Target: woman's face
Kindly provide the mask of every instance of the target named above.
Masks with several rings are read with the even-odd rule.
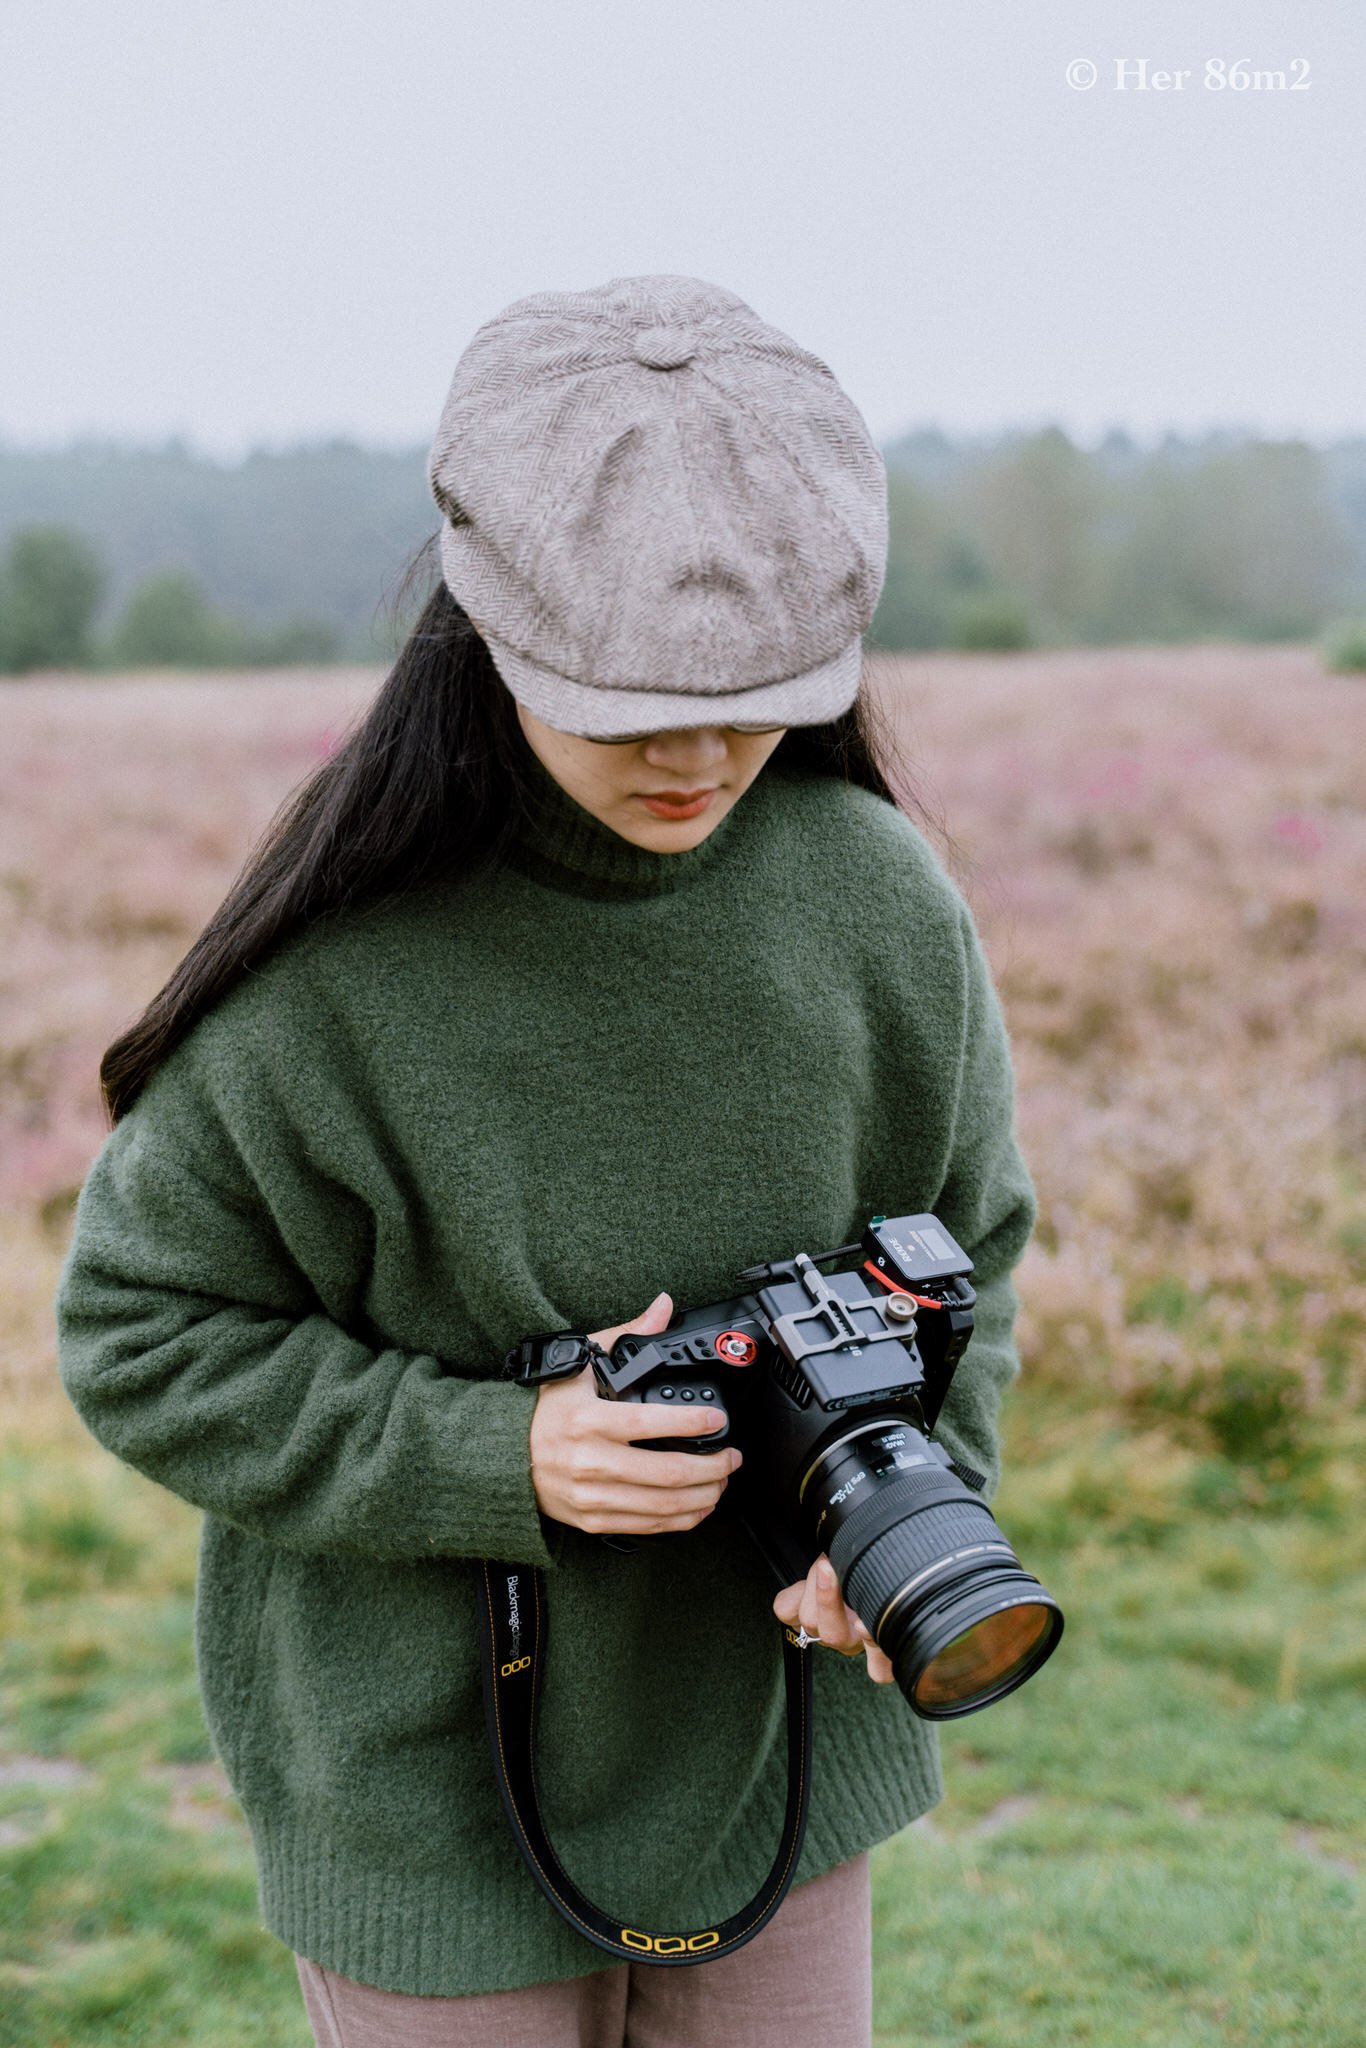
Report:
[[[554,780],[584,809],[631,844],[656,852],[682,852],[702,843],[753,782],[783,736],[782,726],[758,732],[720,725],[661,731],[632,740],[604,742],[567,734],[546,724],[518,702],[516,712],[530,747]]]

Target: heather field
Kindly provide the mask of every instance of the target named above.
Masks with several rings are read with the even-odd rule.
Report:
[[[878,2037],[883,2048],[1196,2048],[1286,2043],[1357,2048],[1366,1996],[1362,1907],[1366,1529],[1360,1512],[1366,1317],[1366,679],[1326,674],[1309,648],[1212,647],[890,659],[877,670],[937,841],[975,908],[1016,1046],[1021,1139],[1041,1193],[1041,1227],[1021,1269],[1023,1381],[1011,1400],[1001,1520],[1069,1613],[1062,1650],[1030,1687],[946,1733],[947,1800],[877,1857]],[[208,1752],[194,1693],[189,1641],[195,1516],[88,1443],[54,1382],[50,1306],[77,1186],[104,1130],[95,1081],[100,1051],[167,975],[281,798],[331,746],[376,685],[373,670],[249,677],[45,678],[4,684],[0,700],[0,1878],[0,2048],[303,2046],[307,2039],[288,1956],[258,1928],[244,1828]]]

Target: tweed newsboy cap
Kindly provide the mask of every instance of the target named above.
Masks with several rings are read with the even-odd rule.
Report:
[[[668,274],[618,278],[583,291],[537,293],[514,302],[479,329],[458,362],[428,462],[428,482],[444,518],[440,541],[443,578],[485,638],[496,667],[516,699],[551,726],[594,739],[710,723],[785,725],[826,722],[850,706],[860,684],[861,636],[872,619],[886,569],[886,469],[860,414],[826,366],[721,286]]]

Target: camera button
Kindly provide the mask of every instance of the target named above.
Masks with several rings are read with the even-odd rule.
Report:
[[[717,1397],[714,1389],[708,1385],[698,1390],[698,1398],[705,1402],[713,1402]]]
[[[696,1397],[693,1389],[684,1387],[680,1392],[680,1397],[683,1402],[692,1402]]]
[[[666,1401],[672,1400],[675,1396],[675,1389],[671,1386],[663,1386],[658,1389],[659,1398]]]

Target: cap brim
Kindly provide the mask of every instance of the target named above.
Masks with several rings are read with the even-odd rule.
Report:
[[[537,663],[488,633],[484,635],[494,664],[514,697],[539,719],[559,731],[591,739],[616,739],[639,733],[735,723],[782,727],[829,723],[849,709],[858,693],[862,672],[862,641],[858,638],[831,659],[797,676],[739,691],[662,691],[583,685]]]

